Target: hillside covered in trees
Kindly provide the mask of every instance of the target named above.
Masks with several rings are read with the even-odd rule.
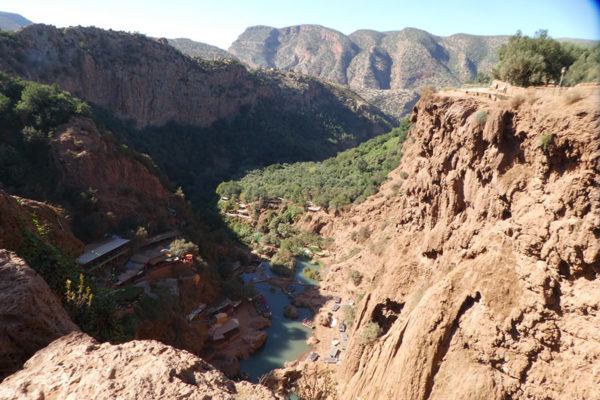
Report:
[[[372,139],[322,162],[302,162],[291,164],[274,164],[262,169],[251,171],[240,180],[224,182],[218,186],[217,192],[221,197],[238,198],[243,201],[250,202],[281,197],[301,205],[312,204],[330,209],[338,209],[353,202],[360,202],[376,192],[388,173],[397,166],[402,155],[402,145],[408,136],[410,122],[406,119],[401,121],[400,127],[394,129],[390,132]]]

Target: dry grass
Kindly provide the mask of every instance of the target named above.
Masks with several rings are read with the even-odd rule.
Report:
[[[526,98],[525,97],[521,95],[518,95],[511,98],[510,97],[509,104],[512,109],[518,109],[520,105],[524,103],[526,100]]]
[[[431,85],[427,85],[419,88],[419,93],[422,99],[425,99],[433,97],[437,91],[435,87]]]
[[[585,97],[584,93],[578,90],[570,90],[563,94],[563,103],[566,105],[572,104],[581,100]]]
[[[535,92],[536,91],[528,91],[526,94],[526,99],[528,103],[528,104],[532,105],[536,103],[537,102],[539,98]]]

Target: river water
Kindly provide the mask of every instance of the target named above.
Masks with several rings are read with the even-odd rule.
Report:
[[[290,298],[279,287],[266,282],[254,283],[254,288],[264,295],[271,307],[272,315],[272,326],[266,329],[268,337],[263,347],[251,355],[248,360],[240,360],[240,370],[247,373],[255,383],[260,376],[274,369],[283,367],[285,362],[294,360],[310,349],[305,340],[311,335],[312,330],[302,325],[302,319],[307,318],[312,319],[312,313],[307,309],[298,307],[299,317],[295,320],[291,320],[283,316],[283,308],[290,304]],[[307,266],[311,268],[319,268],[317,266],[297,260],[295,278],[298,282],[314,285],[318,283],[307,278],[302,274],[302,269]],[[247,285],[253,278],[260,279],[262,274],[252,273],[246,273],[241,275]],[[277,276],[271,271],[269,263],[264,263],[266,276],[271,277]],[[295,286],[294,295],[304,290],[304,286]]]

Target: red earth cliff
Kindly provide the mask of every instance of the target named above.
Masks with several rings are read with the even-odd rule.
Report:
[[[71,255],[78,255],[83,249],[83,244],[71,231],[69,222],[61,209],[41,202],[9,195],[6,191],[0,190],[0,248],[18,249],[22,244],[24,231],[28,231],[36,235],[44,234],[49,240]]]
[[[150,218],[155,218],[160,215],[168,216],[169,194],[149,165],[150,159],[125,150],[108,137],[102,135],[92,120],[84,118],[72,118],[68,123],[58,127],[51,142],[51,151],[53,159],[63,183],[81,190],[94,190],[100,211],[110,218],[119,219],[132,215],[144,215]]]
[[[510,398],[553,399],[599,399],[600,367],[600,194],[600,101],[597,89],[592,88],[574,96],[529,96],[521,101],[500,101],[454,93],[444,93],[421,100],[415,107],[411,118],[414,124],[399,168],[392,172],[379,193],[336,218],[324,213],[309,215],[300,223],[336,240],[332,258],[324,260],[330,271],[321,286],[322,293],[356,300],[363,294],[350,329],[348,348],[340,366],[334,367],[341,399],[503,399]],[[365,326],[378,325],[381,335],[365,342]],[[349,275],[353,268],[363,274],[362,283],[355,287]],[[322,344],[317,350],[328,353],[329,338],[316,332]]]

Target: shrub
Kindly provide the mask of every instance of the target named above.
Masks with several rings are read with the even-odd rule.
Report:
[[[483,111],[481,111],[475,114],[475,122],[479,125],[484,125],[487,120],[488,116],[487,112]]]
[[[407,172],[403,171],[400,173],[400,177],[403,179],[407,179],[409,175],[408,174]]]
[[[197,253],[199,249],[197,245],[191,242],[189,242],[184,239],[177,239],[172,241],[170,245],[170,252],[174,255],[180,257],[188,253]]]
[[[520,31],[509,39],[507,43],[502,45],[498,52],[499,62],[492,71],[495,77],[520,86],[536,85],[546,83],[552,80],[557,82],[561,75],[561,67],[571,65],[575,60],[572,53],[557,41],[549,37],[547,31],[540,29],[532,39],[522,35]]]
[[[553,134],[551,133],[545,133],[540,137],[539,146],[545,152],[549,151],[548,150],[549,145],[552,144],[553,140]]]
[[[322,279],[319,270],[314,269],[307,267],[303,268],[303,273],[306,278],[316,281],[321,281]]]
[[[293,276],[295,267],[293,254],[290,249],[286,247],[281,247],[277,252],[271,259],[271,267],[272,271],[279,275],[286,276]]]
[[[362,281],[363,276],[359,271],[355,270],[351,270],[350,275],[351,279],[355,286],[359,286]]]
[[[383,333],[382,328],[375,322],[371,321],[362,329],[360,339],[361,337],[361,343],[366,345],[371,344]]]
[[[368,227],[364,226],[357,231],[353,232],[351,236],[353,240],[359,243],[361,243],[368,239],[370,237],[371,233]]]
[[[348,327],[352,326],[353,323],[355,318],[357,308],[356,304],[352,306],[348,306],[345,310],[343,318],[344,322]]]

